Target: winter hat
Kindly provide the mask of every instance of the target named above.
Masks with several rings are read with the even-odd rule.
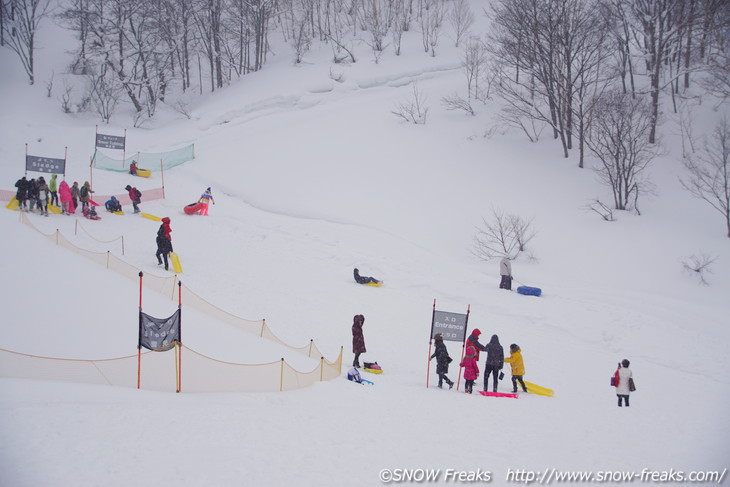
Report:
[[[124,188],[128,191],[132,188],[130,187],[132,186],[128,185]]]
[[[437,341],[442,341],[443,339],[443,334],[441,333],[437,333],[434,335],[434,339]]]
[[[630,361],[628,359],[624,359],[621,363],[624,368],[628,368],[630,364]]]
[[[211,190],[211,189],[209,186],[206,191],[210,192]]]
[[[516,344],[511,344],[510,347],[510,351],[513,353],[519,351],[520,351],[520,347]]]
[[[472,337],[473,335],[476,339],[477,338],[481,335],[481,331],[477,328],[475,328],[472,332]]]
[[[171,220],[170,219],[169,217],[165,217],[161,219],[162,222],[168,224],[169,224]]]

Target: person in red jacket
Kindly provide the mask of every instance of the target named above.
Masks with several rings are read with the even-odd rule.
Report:
[[[472,346],[475,350],[475,358],[478,362],[480,355],[480,351],[486,351],[486,347],[479,343],[479,338],[482,332],[476,327],[472,332],[470,336],[467,338],[466,347]]]
[[[465,392],[471,394],[473,389],[473,386],[479,375],[479,370],[476,356],[478,352],[474,346],[468,345],[466,348],[465,356],[460,366],[464,368],[465,388]]]
[[[157,233],[157,251],[156,255],[158,262],[158,266],[163,264],[162,258],[164,258],[164,264],[165,270],[169,270],[168,258],[168,254],[174,250],[171,243],[171,235],[170,218],[167,217],[162,218],[162,223]]]
[[[132,185],[128,185],[124,188],[128,191],[128,195],[133,205],[134,211],[135,214],[140,212],[139,205],[141,201],[141,192],[135,187],[130,186]]]

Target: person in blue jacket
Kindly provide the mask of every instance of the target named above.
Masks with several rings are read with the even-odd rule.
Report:
[[[105,207],[107,211],[112,212],[118,211],[122,211],[122,206],[115,196],[111,196],[111,198],[105,203]]]

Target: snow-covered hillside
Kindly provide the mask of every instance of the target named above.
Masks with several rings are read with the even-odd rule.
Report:
[[[183,283],[222,309],[245,318],[262,319],[284,342],[301,347],[313,339],[330,361],[344,348],[343,378],[284,393],[179,394],[61,382],[0,378],[0,484],[11,486],[367,486],[380,485],[382,469],[441,469],[440,484],[446,469],[490,472],[493,485],[506,485],[510,471],[555,469],[590,472],[725,470],[730,449],[730,360],[724,350],[730,338],[730,246],[717,213],[681,189],[678,131],[669,112],[662,128],[667,151],[650,170],[657,194],[643,201],[641,216],[620,211],[610,224],[584,207],[592,198],[611,199],[590,168],[579,169],[548,136],[532,145],[519,133],[492,129],[496,105],[480,106],[475,118],[443,109],[441,97],[466,90],[459,50],[445,43],[436,58],[415,47],[373,63],[365,53],[356,64],[331,66],[329,47],[317,47],[296,67],[284,45],[263,69],[195,102],[190,119],[166,108],[147,127],[134,129],[124,109],[105,130],[119,135],[126,128],[129,151],[162,151],[194,143],[196,159],[164,173],[165,200],[142,201],[142,211],[172,218],[173,242],[184,263]],[[2,273],[0,348],[46,357],[100,359],[136,354],[138,286],[53,243],[19,221],[18,212],[1,209],[0,269]],[[41,81],[29,87],[12,52],[0,49],[0,189],[10,190],[24,172],[25,143],[34,154],[60,158],[68,146],[67,181],[87,181],[97,121],[92,114],[64,115]],[[556,390],[554,398],[523,394],[517,400],[469,395],[436,388],[433,362],[428,390],[425,386],[433,299],[440,310],[462,313],[470,306],[469,328],[522,347],[527,380]],[[165,275],[154,258],[157,223],[128,213],[91,222],[78,216],[28,216],[46,234],[58,229],[82,247],[118,253],[118,247],[97,242],[124,235],[124,259],[149,275]],[[238,363],[263,363],[285,358],[301,371],[313,370],[318,362],[186,309],[184,344],[214,359]],[[471,253],[474,231],[495,207],[531,220],[538,234],[512,266],[517,283],[543,288],[539,299],[499,289],[499,262],[480,262]],[[386,371],[370,387],[345,380],[351,360],[351,321],[354,314],[365,315],[366,361],[378,361]],[[63,72],[70,40],[51,24],[39,35],[38,80]],[[148,180],[97,170],[92,177],[98,194],[121,194],[128,183],[144,189],[161,187],[159,173]],[[637,386],[629,408],[618,408],[609,379],[618,361],[629,358]],[[390,112],[411,96],[413,82],[426,96],[430,111],[426,125],[405,124]],[[717,257],[706,287],[682,270],[682,259],[703,253]],[[184,215],[182,209],[210,186],[216,201],[208,217]],[[175,305],[167,296],[145,292],[145,312],[165,317]],[[380,289],[355,284],[352,268],[386,281]],[[452,362],[449,376],[456,379],[461,346],[448,341]],[[703,104],[702,131],[720,115]],[[415,46],[421,41],[414,31],[403,39]],[[508,372],[499,390],[511,390]]]

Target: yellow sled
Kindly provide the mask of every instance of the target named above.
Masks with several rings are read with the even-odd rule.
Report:
[[[7,209],[13,210],[17,210],[19,206],[19,202],[18,201],[14,196],[6,206]]]
[[[55,214],[61,214],[61,209],[57,206],[49,204],[48,205],[48,211]]]
[[[375,374],[382,374],[383,372],[383,370],[381,369],[377,369],[363,368],[364,371]]]
[[[155,221],[161,221],[161,217],[158,217],[154,215],[147,213],[140,213],[141,216]]]
[[[372,281],[364,284],[366,285],[376,287],[381,287],[383,283],[383,281],[376,282]]]
[[[170,255],[171,262],[175,273],[179,274],[183,273],[183,271],[178,254],[174,252],[170,252],[169,257]]]
[[[151,174],[151,170],[145,169],[137,169],[136,174],[137,176],[142,177],[148,178]]]
[[[524,381],[526,387],[529,393],[541,395],[551,397],[554,395],[554,391],[551,389],[545,388],[529,382]]]

